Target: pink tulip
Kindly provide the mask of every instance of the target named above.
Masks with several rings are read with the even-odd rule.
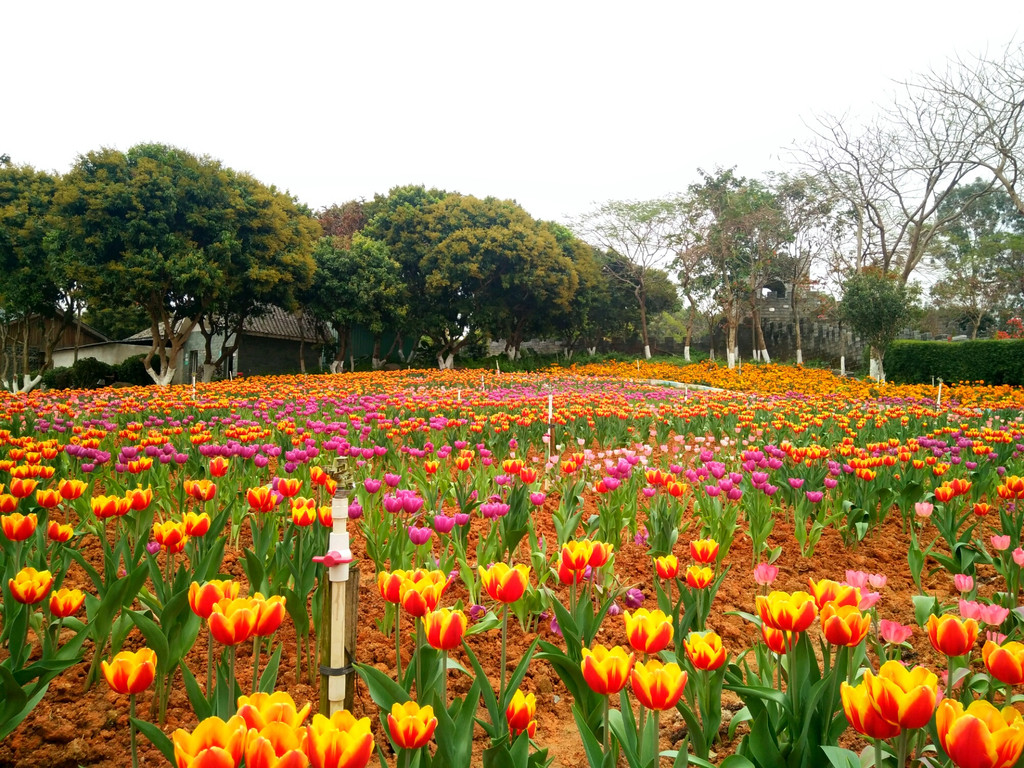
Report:
[[[954,584],[958,591],[962,593],[968,593],[972,591],[974,587],[974,580],[970,575],[962,574],[956,574],[954,577]]]
[[[766,586],[772,584],[778,576],[779,568],[768,563],[759,563],[754,570],[754,579],[756,583],[762,586]]]
[[[1021,547],[1017,547],[1017,548],[1013,550],[1012,555],[1014,562],[1019,566],[1024,566],[1024,551]]]
[[[934,508],[933,504],[926,502],[917,502],[915,505],[915,513],[920,517],[927,518],[931,516]]]
[[[845,575],[845,580],[848,585],[860,589],[866,587],[868,579],[868,575],[866,572],[853,570],[846,570]]]
[[[1009,548],[1011,541],[1011,537],[1008,535],[993,535],[990,540],[993,548],[997,551],[1004,551]]]
[[[887,576],[884,574],[868,574],[868,584],[875,589],[880,589],[886,585],[887,581]]]
[[[889,620],[880,620],[878,626],[878,634],[885,643],[900,644],[905,642],[913,635],[913,627],[908,625],[902,625],[897,622]]]

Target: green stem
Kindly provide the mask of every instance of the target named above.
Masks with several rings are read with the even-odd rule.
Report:
[[[879,739],[874,739],[874,764],[875,768],[881,768],[882,764],[882,758],[883,754],[882,747],[882,741]]]
[[[447,693],[447,673],[448,651],[442,651],[442,702],[444,707],[447,708],[448,704]]]
[[[129,726],[130,732],[130,743],[132,762],[133,768],[138,768],[138,758],[137,741],[134,723],[136,712],[136,694],[130,694]]]
[[[415,676],[416,692],[417,698],[422,701],[425,697],[425,692],[423,682],[422,671],[421,650],[425,644],[424,639],[424,631],[421,617],[415,617],[416,643],[414,650],[414,655],[416,672]]]
[[[897,766],[901,767],[906,765],[906,761],[911,731],[907,729],[904,729],[897,738]]]
[[[608,695],[604,696],[602,737],[603,741],[603,751],[606,757],[609,753],[610,749],[610,737],[609,716],[610,700]]]
[[[212,633],[208,628],[207,661],[206,692],[207,700],[212,701],[211,695],[212,689],[212,670],[213,640]]]
[[[505,704],[504,699],[506,683],[507,640],[508,619],[509,605],[505,602],[502,617],[501,644],[501,653],[500,660],[501,664],[499,672],[499,699],[498,697],[499,710],[504,711]]]
[[[252,693],[256,693],[258,686],[261,637],[254,637],[252,664],[253,669],[252,676],[252,682],[251,687]],[[301,648],[299,648],[297,655],[297,663],[296,678],[299,679],[301,674]]]
[[[397,677],[400,681],[402,677],[401,643],[400,636],[400,626],[401,612],[397,605],[395,607],[395,637],[396,667]]]

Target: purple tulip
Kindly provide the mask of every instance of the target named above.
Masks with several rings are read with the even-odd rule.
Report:
[[[433,519],[433,524],[434,530],[441,534],[448,534],[452,532],[456,522],[455,517],[441,514],[436,514]]]
[[[363,483],[366,491],[371,494],[375,494],[380,489],[382,484],[381,480],[373,478],[366,478]]]
[[[418,526],[410,526],[408,529],[408,533],[410,540],[417,546],[425,545],[430,539],[433,533],[432,529]]]
[[[624,600],[626,607],[634,610],[640,607],[643,603],[645,599],[644,593],[639,589],[634,587],[627,590]]]

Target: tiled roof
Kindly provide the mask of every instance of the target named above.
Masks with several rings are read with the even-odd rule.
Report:
[[[330,340],[315,332],[315,324],[309,315],[305,313],[304,334],[300,333],[299,313],[290,313],[279,307],[271,305],[262,316],[248,318],[245,322],[243,332],[247,335],[274,338],[297,341],[304,336],[307,341],[320,342]],[[152,337],[152,330],[148,328],[124,339],[128,342],[139,341],[150,341]],[[197,324],[194,332],[200,332]]]

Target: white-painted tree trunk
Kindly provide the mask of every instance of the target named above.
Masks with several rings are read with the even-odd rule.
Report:
[[[205,383],[211,382],[216,369],[216,366],[212,364],[203,363],[201,381]]]
[[[157,385],[163,387],[168,387],[171,385],[176,369],[172,367],[158,374],[154,371],[152,367],[147,367],[146,371]]]
[[[687,363],[691,361],[690,352],[690,347],[691,346],[688,345],[684,346],[684,359]]]
[[[329,367],[330,372],[335,374],[340,373],[344,371],[345,361],[333,360]]]
[[[840,361],[840,375],[845,378],[846,375],[845,360],[845,356],[841,356]]]
[[[2,380],[3,388],[13,394],[24,394],[30,392],[42,382],[42,375],[31,376],[29,373],[22,376],[22,382],[19,386],[16,375],[12,380]]]
[[[644,351],[645,359],[649,360],[652,356],[650,346],[648,345],[644,345]]]
[[[881,360],[872,348],[870,355],[870,359],[869,376],[884,384],[885,378],[882,358]]]
[[[373,357],[371,361],[372,369],[374,370],[378,370],[383,366],[383,361],[381,358]]]
[[[727,361],[727,367],[731,369],[735,368],[736,363],[736,359],[735,350],[730,347],[726,349]]]
[[[454,360],[454,355],[450,353],[445,357],[440,354],[438,354],[437,358],[439,370],[447,370],[453,368]]]
[[[760,358],[760,352],[756,347],[753,351],[753,361],[757,362]]]
[[[587,352],[589,356],[595,356],[596,354],[596,346],[592,346],[587,348]]]
[[[797,365],[802,365],[803,363],[802,351],[799,347],[796,351],[796,361]]]
[[[761,360],[768,365],[771,361],[770,356],[767,349],[763,349],[760,352]]]

